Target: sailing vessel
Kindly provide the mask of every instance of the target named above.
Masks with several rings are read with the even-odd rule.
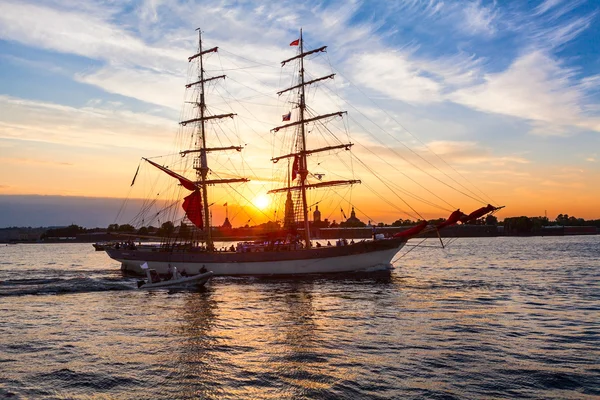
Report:
[[[185,219],[195,226],[194,235],[167,240],[159,246],[115,246],[104,249],[111,258],[120,262],[123,270],[140,274],[142,264],[164,275],[171,266],[190,275],[198,274],[206,268],[216,275],[283,275],[337,273],[390,268],[392,259],[403,247],[409,239],[428,229],[436,229],[425,222],[413,228],[388,238],[379,237],[354,243],[339,240],[336,246],[323,246],[313,243],[309,221],[309,206],[306,195],[309,190],[360,184],[360,179],[309,181],[309,156],[337,150],[349,150],[353,143],[341,143],[315,148],[308,147],[308,124],[343,116],[346,112],[340,111],[319,115],[309,114],[306,98],[306,87],[325,80],[332,79],[335,74],[307,80],[304,66],[305,58],[325,51],[326,45],[309,51],[305,49],[302,35],[289,45],[298,47],[297,55],[283,61],[282,65],[297,63],[297,83],[279,93],[293,93],[297,111],[283,116],[284,125],[273,128],[273,132],[293,130],[295,138],[290,152],[270,159],[274,163],[284,160],[288,162],[287,186],[270,190],[269,194],[282,194],[286,196],[284,230],[276,237],[251,246],[242,245],[232,246],[225,251],[216,249],[211,228],[211,216],[209,206],[214,203],[209,197],[208,186],[229,185],[249,182],[247,177],[223,178],[217,174],[218,179],[211,179],[212,170],[209,166],[209,156],[220,152],[243,151],[242,146],[211,146],[207,140],[209,136],[208,122],[235,117],[234,113],[212,114],[207,110],[206,85],[226,76],[206,76],[204,57],[218,51],[218,47],[203,49],[202,34],[198,29],[198,52],[190,57],[189,62],[197,63],[197,79],[187,84],[186,88],[195,90],[194,108],[197,114],[180,122],[181,126],[192,126],[195,139],[191,141],[195,147],[179,151],[182,157],[193,156],[194,179],[149,159],[144,160],[177,181],[183,193],[180,204],[185,211]],[[455,222],[466,215],[455,214]]]

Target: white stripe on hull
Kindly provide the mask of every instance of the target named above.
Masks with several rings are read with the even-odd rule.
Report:
[[[177,267],[178,271],[190,274],[199,274],[201,269],[204,265],[208,271],[213,271],[215,276],[248,275],[277,275],[310,274],[331,273],[350,272],[366,270],[376,267],[390,268],[390,263],[395,254],[405,245],[403,243],[396,248],[372,252],[342,256],[310,259],[263,262],[204,263],[147,261],[149,268],[154,269],[160,274],[166,274],[169,266]],[[122,270],[142,274],[140,266],[144,261],[138,260],[127,260],[115,259],[122,264]]]

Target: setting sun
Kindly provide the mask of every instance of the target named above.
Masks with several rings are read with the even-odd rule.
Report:
[[[270,202],[270,198],[267,196],[263,194],[262,194],[258,196],[253,200],[253,204],[260,210],[264,210],[269,206]]]

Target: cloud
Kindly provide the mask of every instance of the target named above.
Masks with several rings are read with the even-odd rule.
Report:
[[[484,75],[484,83],[460,89],[448,96],[453,101],[484,112],[490,112],[513,116],[556,127],[550,133],[556,135],[561,126],[571,126],[600,131],[600,116],[587,116],[585,112],[586,100],[585,86],[580,86],[573,70],[562,66],[560,62],[541,51],[533,51],[516,59],[504,72]],[[542,134],[542,130],[534,129],[534,133]]]
[[[571,189],[580,189],[586,186],[585,185],[585,184],[581,182],[569,182],[553,180],[544,180],[539,183],[542,186],[558,188]]]
[[[535,48],[556,48],[576,38],[589,27],[592,21],[597,16],[594,14],[590,14],[585,16],[576,18],[559,25],[551,25],[544,27],[531,30],[531,38],[535,44]]]
[[[43,102],[22,99],[0,95],[0,138],[13,140],[52,143],[66,146],[85,147],[127,147],[151,149],[155,151],[163,148],[168,144],[166,132],[176,130],[174,122],[167,119],[149,114],[133,112],[111,103],[106,109],[99,106],[72,107]]]
[[[34,68],[41,71],[64,75],[66,72],[61,66],[54,64],[55,63],[27,59],[8,54],[0,54],[0,59],[3,59],[10,63],[18,65],[19,67],[30,68]]]
[[[10,164],[21,164],[36,165],[40,165],[67,166],[69,167],[75,165],[70,162],[59,162],[51,160],[47,160],[27,158],[4,157],[0,157],[0,162]]]
[[[544,0],[534,9],[533,14],[536,16],[545,16],[553,20],[557,19],[562,16],[578,7],[586,2],[586,0]]]
[[[432,58],[420,57],[416,55],[416,48],[397,51],[386,49],[376,52],[366,52],[353,57],[348,63],[353,66],[352,77],[355,82],[378,91],[392,98],[412,104],[423,104],[439,102],[445,100],[446,94],[457,88],[474,83],[480,78],[483,59],[463,52]]]
[[[94,71],[90,73],[81,73],[76,75],[75,79],[80,82],[97,86],[110,93],[114,93],[170,108],[178,110],[181,106],[183,100],[185,76],[168,73],[160,73],[156,71],[144,69],[105,67]]]
[[[500,166],[508,164],[528,164],[530,161],[520,156],[510,155],[512,156],[494,156],[489,148],[472,141],[443,141],[440,140],[427,143],[427,147],[421,150],[425,153],[430,151],[440,156],[445,160],[454,164],[479,164],[484,163],[486,164]]]
[[[337,2],[316,7],[309,5],[297,7],[291,13],[286,4],[264,7],[225,8],[219,1],[205,3],[203,15],[207,28],[216,33],[214,40],[224,48],[235,48],[242,58],[221,57],[213,59],[214,67],[234,70],[254,66],[249,60],[262,53],[271,62],[284,58],[285,50],[276,45],[276,37],[286,37],[289,24],[279,19],[286,15],[294,21],[311,15],[307,29],[311,37],[333,38],[334,57],[350,66],[354,81],[392,98],[416,105],[438,103],[449,100],[485,112],[493,112],[555,125],[552,129],[533,127],[532,133],[550,132],[564,135],[573,124],[586,129],[597,129],[598,123],[593,116],[584,116],[591,106],[582,100],[582,91],[595,81],[589,78],[582,79],[580,88],[571,71],[545,51],[531,51],[519,57],[504,72],[484,73],[490,62],[472,53],[463,52],[434,56],[419,55],[420,46],[412,46],[390,51],[376,35],[377,19],[357,24],[352,22],[360,5],[357,1],[340,10]],[[67,6],[59,1],[56,8],[9,1],[3,4],[0,16],[0,37],[51,50],[80,55],[102,61],[105,65],[75,74],[76,81],[99,87],[108,92],[119,94],[173,109],[178,109],[182,99],[183,61],[188,54],[194,37],[180,34],[185,26],[166,29],[163,25],[198,13],[198,8],[186,3],[142,2],[130,13],[120,18],[132,23],[115,25],[118,12],[110,6],[102,8],[93,3],[86,3],[66,12]],[[485,6],[479,1],[474,1],[461,8],[458,3],[430,2],[426,8],[414,3],[402,6],[412,13],[430,17],[445,7],[454,15],[459,11],[464,15],[459,25],[473,34],[494,35],[496,23],[502,15],[495,4]],[[531,29],[533,42],[545,42],[554,47],[573,39],[590,25],[593,14],[574,19],[562,25]],[[277,72],[264,67],[266,81],[250,83],[252,90],[263,93],[277,85]],[[217,22],[207,17],[219,14],[231,25],[227,33],[216,28]],[[258,34],[257,18],[271,21],[267,34]],[[149,24],[159,25],[165,33],[160,37],[143,29]],[[559,2],[548,1],[538,7],[538,12],[542,13],[559,6]],[[530,93],[518,93],[521,81],[528,87]],[[382,9],[383,14],[393,11],[394,6]],[[348,60],[339,58],[355,53]],[[583,114],[584,122],[575,123]],[[239,97],[240,92],[234,92],[231,97]]]
[[[536,120],[530,121],[530,128],[529,133],[535,135],[539,136],[552,137],[566,137],[573,136],[579,130],[567,125],[558,124],[550,122]]]
[[[107,61],[116,64],[142,64],[150,68],[167,68],[174,60],[183,59],[184,54],[178,49],[154,47],[146,43],[125,30],[110,23],[105,16],[77,11],[61,11],[57,9],[24,3],[14,3],[9,1],[3,3],[0,15],[0,37],[6,40],[11,40],[32,46],[69,54],[74,54],[94,59]]]
[[[497,10],[495,10],[493,4],[488,7],[482,5],[480,0],[468,3],[463,10],[463,24],[460,25],[461,29],[471,34],[482,34],[490,36],[496,33],[495,20],[497,16]]]
[[[542,14],[546,12],[555,7],[564,1],[565,0],[545,0],[537,6],[535,10],[536,15],[537,14]]]

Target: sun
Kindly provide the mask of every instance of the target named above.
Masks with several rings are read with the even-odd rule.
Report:
[[[270,202],[270,198],[264,194],[260,194],[262,195],[258,195],[253,201],[253,204],[260,210],[264,210],[269,206]]]

